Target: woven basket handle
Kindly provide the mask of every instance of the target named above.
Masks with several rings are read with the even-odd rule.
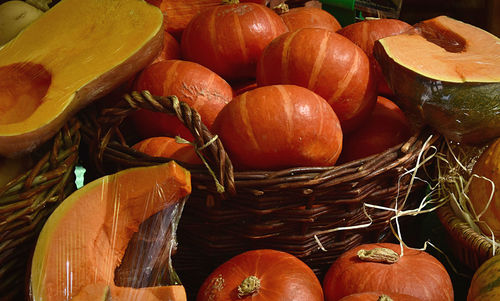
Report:
[[[194,145],[195,149],[207,166],[207,168],[214,178],[219,193],[227,193],[231,195],[235,194],[235,190],[233,166],[219,138],[211,133],[203,123],[198,112],[186,103],[178,100],[177,96],[170,96],[164,97],[152,95],[149,91],[143,91],[140,93],[135,91],[123,96],[130,107],[134,110],[140,108],[163,113],[174,115],[189,129],[194,138]]]

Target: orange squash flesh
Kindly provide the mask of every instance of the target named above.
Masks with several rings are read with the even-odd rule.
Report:
[[[191,192],[190,173],[174,162],[150,167],[144,167],[125,170],[113,175],[101,178],[81,188],[64,200],[49,218],[41,232],[33,256],[31,272],[31,288],[33,300],[48,300],[52,301],[65,300],[72,296],[76,300],[99,300],[106,294],[109,286],[109,294],[113,300],[126,300],[133,295],[141,298],[136,300],[186,300],[183,286],[152,287],[135,289],[123,287],[117,287],[114,283],[115,270],[120,264],[129,242],[141,223],[154,214],[177,203]]]
[[[32,150],[55,134],[71,115],[90,102],[109,92],[119,84],[151,62],[161,49],[163,32],[162,27],[163,17],[159,9],[143,1],[131,0],[66,0],[59,3],[30,25],[15,38],[0,48],[0,155],[12,157]]]
[[[378,41],[387,51],[387,56],[410,70],[419,70],[423,76],[449,82],[500,82],[500,39],[495,37],[481,29],[445,16],[441,16],[418,24],[417,34],[411,32],[382,39]]]

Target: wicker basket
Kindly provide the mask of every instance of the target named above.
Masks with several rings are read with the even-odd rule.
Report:
[[[0,300],[20,300],[25,290],[25,285],[27,268],[38,234],[47,218],[59,203],[75,189],[74,176],[73,171],[78,159],[78,153],[80,140],[79,123],[78,119],[72,119],[63,127],[56,136],[31,154],[36,163],[33,168],[0,188]]]
[[[143,108],[176,115],[194,135],[196,147],[207,146],[201,151],[221,186],[225,189],[224,193],[219,193],[212,174],[205,168],[188,166],[192,175],[193,191],[186,205],[179,229],[180,251],[176,259],[178,271],[182,278],[183,270],[194,272],[189,277],[202,276],[224,260],[245,250],[259,248],[272,248],[290,252],[305,261],[320,275],[339,254],[361,243],[384,240],[390,232],[389,223],[394,212],[364,207],[363,201],[376,205],[394,208],[397,203],[399,209],[416,201],[411,197],[403,203],[410,186],[410,175],[401,177],[403,173],[415,167],[418,155],[439,140],[439,136],[424,132],[415,135],[406,142],[377,155],[337,166],[327,167],[300,167],[277,171],[253,171],[243,172],[233,171],[232,164],[219,139],[215,139],[201,122],[198,113],[175,97],[155,97],[146,92],[140,94],[135,92],[125,96],[125,101],[111,108],[89,107],[82,115],[82,139],[88,148],[87,169],[93,169],[96,176],[107,174],[129,167],[156,164],[170,160],[166,158],[155,158],[136,151],[128,146],[138,141],[133,137],[125,137],[120,128],[126,125],[125,119],[134,109]],[[333,228],[360,225],[370,222],[367,214],[372,218],[371,226],[345,231],[328,231]],[[414,182],[410,196],[422,196],[417,192],[424,186]]]
[[[438,216],[448,235],[447,237],[448,243],[455,257],[464,265],[474,271],[484,262],[493,256],[493,244],[482,235],[472,229],[470,225],[456,215],[450,203],[449,203],[437,210]],[[500,254],[500,247],[496,247],[495,254]]]

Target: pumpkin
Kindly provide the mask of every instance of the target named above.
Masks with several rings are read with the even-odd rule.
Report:
[[[165,31],[164,33],[163,40],[163,48],[152,63],[156,63],[156,62],[168,60],[179,59],[181,58],[180,44],[179,43],[172,35]]]
[[[230,85],[223,79],[215,73],[203,66],[193,62],[178,60],[170,60],[160,62],[150,65],[143,70],[137,79],[135,85],[135,90],[140,91],[146,90],[150,91],[153,95],[164,96],[176,95],[180,101],[185,102],[199,113],[204,124],[210,129],[218,113],[232,98],[232,90]],[[192,139],[192,136],[188,129],[174,116],[142,109],[132,113],[130,117],[141,137],[145,138],[157,136],[180,136],[186,139]]]
[[[244,252],[234,257],[219,266],[206,278],[197,295],[197,301],[225,301],[250,300],[261,301],[265,300],[282,301],[323,301],[323,293],[320,283],[312,270],[298,258],[285,252],[267,249],[263,249]]]
[[[149,3],[158,7],[162,12],[164,16],[164,27],[166,32],[167,32],[180,41],[183,31],[186,27],[191,19],[200,12],[210,7],[216,6],[221,4],[223,0],[145,0]]]
[[[308,88],[323,97],[332,107],[340,120],[344,133],[348,133],[360,125],[371,112],[376,102],[375,83],[371,75],[368,57],[361,49],[348,39],[329,30],[316,28],[304,28],[284,34],[273,40],[265,49],[259,61],[257,69],[257,82],[259,86],[278,84],[292,84]]]
[[[451,280],[445,268],[437,259],[425,252],[404,247],[404,256],[399,255],[401,250],[399,245],[390,243],[377,243],[360,245],[342,254],[331,266],[327,272],[323,281],[323,288],[326,301],[335,301],[352,294],[357,293],[380,291],[378,292],[404,294],[428,301],[452,301],[454,297]]]
[[[101,300],[148,300],[152,301],[167,300],[179,301],[187,299],[182,285],[175,285],[137,288],[116,286],[114,279],[114,272],[121,262],[130,240],[143,221],[163,210],[179,210],[185,197],[191,192],[190,173],[174,162],[150,167],[143,167],[124,170],[115,174],[100,178],[84,186],[65,199],[49,217],[38,238],[31,265],[30,290],[33,300],[84,300],[88,301]],[[177,218],[172,214],[170,222],[175,223]],[[162,239],[172,239],[172,233]],[[147,275],[134,275],[139,278]]]
[[[229,81],[245,78],[254,78],[257,61],[266,45],[276,37],[287,31],[287,27],[279,16],[268,7],[258,4],[249,2],[247,3],[227,4],[206,9],[194,17],[183,32],[181,43],[182,56],[187,60],[196,62],[207,67]]]
[[[333,166],[340,154],[342,146],[342,133],[340,125],[335,113],[324,99],[310,90],[295,85],[274,85],[254,89],[238,96],[221,110],[214,123],[213,130],[218,135],[236,168],[241,169],[263,169],[267,170],[301,166]]]
[[[347,162],[367,157],[381,152],[406,141],[411,135],[412,131],[408,120],[405,115],[398,106],[388,99],[382,96],[378,96],[376,105],[372,113],[359,128],[344,136],[344,139],[340,161]]]
[[[194,149],[193,145],[189,144],[179,143],[173,138],[169,137],[151,137],[153,138],[148,138],[141,141],[132,146],[133,149],[154,157],[163,157],[170,158],[174,160],[186,163],[197,165],[202,164],[201,160],[196,153]]]
[[[417,120],[428,124],[449,139],[465,143],[474,144],[488,141],[500,135],[500,63],[500,40],[493,35],[472,25],[444,16],[440,16],[414,25],[414,30],[397,35],[384,38],[375,42],[374,54],[391,89],[398,96],[397,103],[405,112],[409,112]]]
[[[66,0],[53,7],[0,49],[0,99],[0,155],[11,157],[29,152],[52,137],[76,111],[109,92],[151,62],[160,50],[162,42],[162,15],[158,9],[142,1],[128,0],[117,2],[113,0]],[[135,12],[132,17],[130,11]]]
[[[496,238],[500,237],[500,138],[497,138],[484,150],[472,168],[472,178],[467,192],[470,203],[476,214],[483,212],[479,219],[480,221],[478,224],[485,235],[490,236],[492,232]]]
[[[280,15],[284,22],[287,26],[290,31],[294,31],[298,29],[305,28],[321,28],[329,30],[334,31],[341,29],[341,25],[333,15],[322,9],[317,7],[307,7],[297,7],[286,10]]]
[[[498,272],[500,269],[500,256],[497,255],[492,257],[486,261],[474,272],[468,292],[467,301],[481,301],[500,300],[500,288],[498,279]]]
[[[365,292],[361,293],[358,293],[346,296],[340,299],[339,301],[424,301],[418,298],[408,295],[401,294],[395,293],[389,293],[389,294],[374,292]]]
[[[248,80],[250,81],[245,81],[234,83],[232,84],[233,94],[235,96],[239,95],[243,93],[251,90],[257,88],[257,84],[255,80]]]
[[[40,17],[43,13],[42,11],[27,3],[22,1],[7,1],[0,4],[0,47],[12,39],[21,31],[25,28],[35,20]]]
[[[368,56],[376,79],[378,84],[378,93],[385,95],[393,95],[385,80],[379,65],[373,55],[373,49],[375,41],[382,38],[402,33],[412,28],[412,26],[403,21],[395,19],[370,19],[348,25],[336,32],[348,38],[361,48]]]

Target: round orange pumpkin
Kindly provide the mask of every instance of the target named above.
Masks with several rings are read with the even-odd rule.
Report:
[[[161,157],[170,158],[177,161],[195,165],[203,164],[201,160],[196,153],[194,149],[193,145],[189,144],[179,143],[173,138],[169,137],[152,137],[143,140],[139,142],[132,146],[132,148],[153,157]]]
[[[344,253],[332,264],[324,278],[323,285],[326,301],[336,301],[346,296],[357,293],[378,291],[383,292],[404,294],[428,301],[452,301],[454,297],[451,280],[445,268],[437,259],[425,252],[404,247],[404,256],[399,256],[401,250],[399,245],[390,243],[379,243],[377,244],[367,244],[358,246]]]
[[[411,134],[411,129],[410,124],[405,115],[397,105],[385,97],[379,96],[373,112],[361,126],[344,137],[342,152],[340,159],[341,163],[359,159],[382,152],[407,140]]]
[[[245,252],[232,258],[215,269],[202,284],[197,296],[197,301],[236,301],[241,300],[264,301],[323,301],[323,292],[319,281],[314,273],[306,264],[296,257],[290,254],[275,250],[263,249]]]
[[[257,69],[257,82],[259,86],[277,84],[293,84],[308,88],[323,97],[332,107],[340,120],[344,133],[348,133],[360,125],[371,112],[376,101],[375,84],[371,75],[368,57],[361,49],[348,39],[329,30],[316,28],[304,28],[284,34],[272,41],[264,51],[259,61]]]
[[[178,41],[170,34],[166,31],[164,32],[163,43],[163,48],[153,62],[154,63],[161,61],[177,59],[180,59],[181,57],[180,45]]]
[[[326,11],[320,8],[316,7],[296,7],[289,10],[280,15],[290,31],[294,31],[301,28],[321,28],[329,30],[334,31],[341,29],[341,25],[334,16],[330,14]]]
[[[210,129],[219,111],[232,99],[232,90],[230,85],[222,78],[207,68],[195,63],[181,60],[169,60],[152,64],[143,70],[137,80],[135,86],[135,90],[140,91],[145,90],[149,90],[153,95],[164,96],[176,95],[180,101],[184,101],[197,111],[205,125]],[[173,136],[177,135],[187,139],[192,139],[192,136],[188,129],[174,116],[142,109],[131,114],[131,119],[140,135],[144,138],[156,136]]]
[[[257,88],[242,94],[233,99],[219,114],[212,129],[220,138],[236,168],[241,169],[264,169],[269,170],[300,166],[332,166],[338,158],[342,145],[342,133],[340,125],[335,113],[323,98],[311,91],[302,87],[291,85],[275,85]]]
[[[232,80],[255,77],[255,72],[257,61],[266,45],[276,37],[287,31],[287,27],[279,16],[269,8],[263,5],[249,2],[250,3],[227,4],[205,9],[193,18],[184,31],[181,40],[181,48],[182,54],[185,59],[199,63],[209,68],[227,80]]]
[[[368,55],[372,69],[378,85],[378,93],[385,95],[391,95],[393,94],[383,76],[380,66],[373,55],[373,49],[375,41],[382,38],[402,33],[412,28],[412,26],[403,21],[395,19],[371,19],[351,24],[339,30],[338,33],[346,37],[352,41],[357,45]]]
[[[358,293],[346,296],[340,299],[339,301],[424,301],[415,297],[403,294],[393,293],[385,294],[387,293],[369,292],[362,293]]]

